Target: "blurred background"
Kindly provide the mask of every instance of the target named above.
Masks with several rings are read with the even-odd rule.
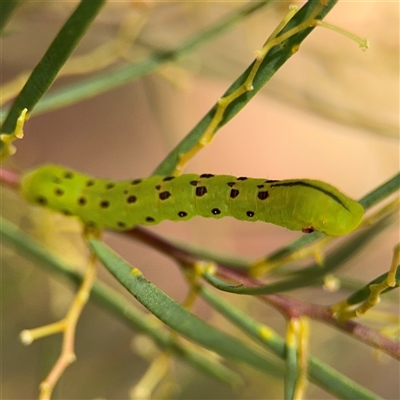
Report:
[[[394,175],[399,170],[399,8],[396,2],[340,2],[325,20],[370,40],[371,48],[364,52],[352,41],[327,29],[317,28],[253,101],[219,132],[214,141],[189,163],[185,172],[225,174],[276,179],[307,177],[327,181],[357,200]],[[18,151],[8,165],[24,170],[49,162],[59,163],[95,176],[119,179],[148,176],[252,61],[255,54],[287,12],[288,2],[275,2],[175,63],[170,63],[155,73],[89,100],[32,117],[25,126],[25,138],[17,143]],[[28,399],[37,397],[37,387],[59,354],[61,336],[45,338],[25,348],[17,338],[21,330],[49,323],[64,316],[73,294],[72,288],[55,279],[45,271],[2,246],[2,395],[4,399]],[[129,391],[146,370],[149,358],[155,351],[149,342],[91,303],[85,310],[79,323],[76,341],[77,362],[67,369],[54,394],[54,398],[67,399],[129,398]],[[117,38],[119,29],[138,34],[124,53],[124,61],[138,62],[155,49],[171,49],[246,3],[234,2],[111,2],[102,11],[74,55],[82,56]],[[256,260],[296,238],[301,234],[267,224],[239,222],[229,218],[217,221],[196,218],[186,223],[165,222],[150,229],[168,237],[243,259]],[[12,18],[2,39],[2,85],[35,66],[75,6],[74,2],[26,2]],[[391,359],[327,327],[312,323],[310,352],[385,398],[400,398],[398,383],[399,365]],[[233,391],[177,361],[171,373],[171,380],[160,387],[157,398],[192,399],[273,399],[282,397],[281,383],[237,365],[247,383],[244,389]],[[79,227],[71,221],[44,211],[34,213],[14,194],[3,188],[1,197],[3,214],[17,222],[76,265],[85,266],[85,245],[79,241]],[[173,262],[151,249],[115,234],[105,234],[106,242],[141,271],[151,281],[178,301],[183,301],[188,286]],[[398,226],[396,222],[380,234],[368,248],[344,267],[345,275],[367,281],[388,270],[394,245],[398,242]],[[258,301],[230,295],[229,300],[284,335],[286,323],[279,314]],[[233,333],[240,334],[200,301],[194,309],[200,316]],[[328,293],[316,288],[313,293],[313,302],[329,305],[343,297],[339,293]],[[306,396],[311,399],[331,399],[330,395],[311,385]],[[54,88],[79,80],[82,76],[68,76],[56,81]],[[119,288],[103,268],[98,275],[114,287]],[[308,290],[294,293],[299,298],[311,298]]]

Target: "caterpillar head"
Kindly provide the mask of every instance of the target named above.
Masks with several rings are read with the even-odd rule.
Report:
[[[324,192],[324,195],[317,208],[319,214],[318,217],[313,219],[313,226],[314,230],[319,231],[331,236],[338,236],[347,234],[357,228],[361,221],[364,214],[364,208],[357,202],[351,199],[332,186],[322,182],[320,185],[320,190]]]

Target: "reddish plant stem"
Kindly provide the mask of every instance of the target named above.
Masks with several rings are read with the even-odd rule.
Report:
[[[20,174],[16,171],[10,168],[8,168],[0,167],[0,184],[8,187],[14,190],[19,190],[20,184]]]
[[[377,330],[368,327],[353,320],[341,321],[337,320],[333,315],[329,307],[307,303],[282,295],[260,295],[262,300],[290,315],[307,316],[312,319],[332,326],[371,346],[379,349],[396,359],[400,361],[400,343],[383,335]]]
[[[336,320],[333,315],[329,307],[304,302],[282,294],[273,294],[269,295],[257,295],[261,300],[269,304],[280,311],[289,319],[295,317],[305,316],[332,326],[371,346],[379,349],[396,359],[400,360],[400,343],[383,335],[378,331],[363,325],[353,320],[343,321]],[[157,249],[168,256],[172,257],[184,265],[191,266],[200,260],[199,258],[182,249],[177,248],[174,244],[155,234],[141,227],[138,227],[134,229],[123,233]],[[264,284],[259,280],[246,276],[246,271],[232,268],[228,265],[216,263],[218,277],[227,280],[236,284],[242,284],[248,287],[258,287]]]

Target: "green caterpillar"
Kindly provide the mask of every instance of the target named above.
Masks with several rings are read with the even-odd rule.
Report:
[[[127,230],[137,225],[154,225],[164,220],[185,221],[197,215],[205,217],[219,218],[231,216],[239,220],[269,222],[293,230],[300,230],[304,232],[320,231],[332,236],[343,235],[355,229],[359,224],[364,212],[363,207],[340,192],[329,184],[314,180],[302,179],[280,181],[208,174],[185,174],[177,177],[169,176],[165,177],[155,176],[143,179],[115,182],[108,180],[93,178],[57,165],[46,165],[22,176],[21,189],[23,197],[29,201],[65,214],[77,216],[85,225],[100,229]]]

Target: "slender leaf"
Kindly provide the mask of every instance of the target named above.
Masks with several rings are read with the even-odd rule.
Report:
[[[362,302],[366,300],[369,296],[371,292],[370,285],[383,283],[387,279],[388,273],[384,273],[367,284],[349,296],[346,301],[349,306],[354,305]],[[383,294],[398,288],[400,285],[400,265],[396,272],[396,286],[390,287],[381,292]]]
[[[362,198],[359,202],[366,210],[370,208],[384,199],[388,197],[400,189],[400,172]]]
[[[91,249],[114,276],[138,301],[163,322],[177,332],[189,339],[222,356],[237,360],[247,364],[260,371],[275,375],[282,372],[282,367],[254,350],[246,344],[206,323],[185,309],[150,282],[146,280],[140,272],[132,267],[100,241],[91,238],[88,242]]]
[[[310,266],[305,268],[298,272],[292,273],[291,276],[281,281],[262,286],[254,287],[247,287],[243,285],[232,285],[210,274],[203,274],[204,278],[211,284],[220,290],[231,293],[251,295],[270,294],[297,289],[321,283],[325,275],[334,271],[340,267],[365,246],[368,242],[372,240],[385,224],[386,220],[384,219],[372,226],[359,232],[344,243],[325,258],[323,266],[314,263]]]
[[[231,103],[226,110],[223,119],[219,125],[220,128],[233,118],[261,89],[284,63],[294,54],[293,49],[299,47],[302,42],[312,31],[315,27],[311,27],[292,36],[284,43],[271,49],[264,59],[255,77],[252,85],[253,89],[238,98]],[[167,175],[173,172],[179,161],[179,156],[191,150],[198,142],[206,128],[212,119],[218,105],[215,105],[171,152],[167,157],[157,168],[153,174],[156,175]],[[307,19],[307,18],[315,8],[320,6],[320,0],[309,0],[296,14],[283,29],[281,33],[287,32]],[[254,63],[254,61],[246,70],[229,88],[223,95],[223,97],[235,91],[246,79]],[[327,0],[326,4],[317,16],[320,20],[331,10],[338,0]]]
[[[289,343],[286,340],[285,363],[286,371],[285,375],[284,384],[284,396],[285,400],[294,400],[294,394],[298,377],[299,360],[298,357],[297,346],[293,343]]]
[[[29,78],[10,109],[2,127],[2,133],[12,133],[15,128],[17,120],[23,109],[27,108],[29,113],[31,111],[43,95],[49,88],[55,79],[58,73],[69,57],[101,8],[105,4],[106,0],[82,0],[70,17],[63,26],[53,41],[43,57],[32,72]]]
[[[2,34],[5,27],[8,21],[12,14],[20,3],[20,1],[18,0],[1,0],[0,3],[0,34]]]

